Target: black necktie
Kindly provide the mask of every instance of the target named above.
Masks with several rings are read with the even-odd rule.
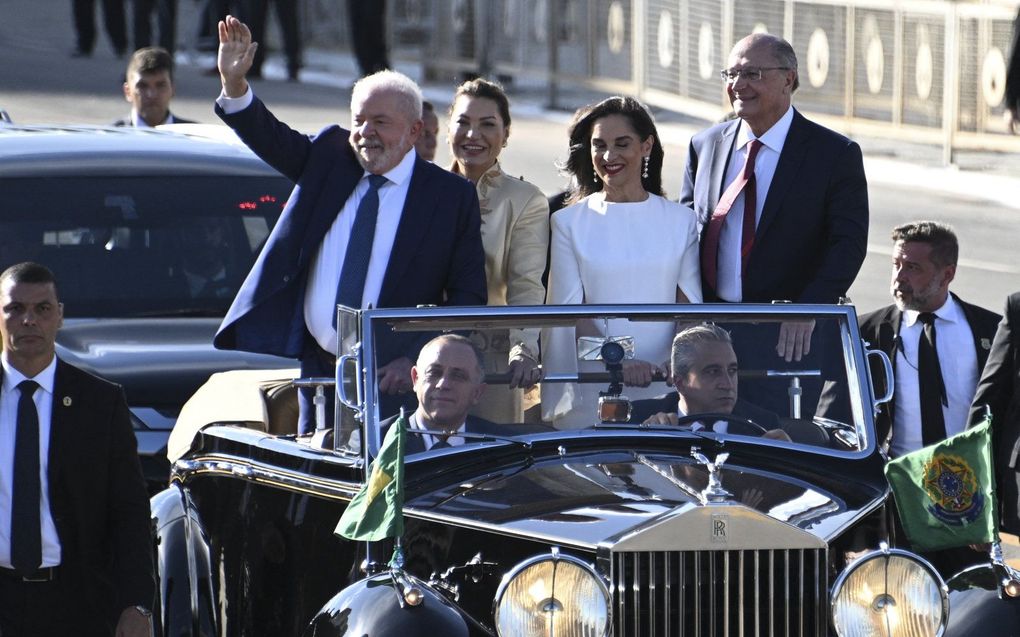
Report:
[[[362,308],[362,300],[370,259],[379,207],[379,188],[389,180],[385,176],[369,174],[369,188],[359,204],[349,238],[336,295],[336,304],[358,309]],[[333,314],[333,326],[336,327],[336,312],[334,307]]]
[[[451,447],[450,443],[448,442],[446,438],[439,438],[432,446],[430,450],[442,449]]]
[[[923,331],[918,342],[918,378],[921,410],[922,442],[924,446],[934,444],[946,438],[946,431],[942,406],[948,405],[945,387],[936,347],[935,314],[930,312],[919,313],[918,319],[923,325]]]
[[[38,414],[32,396],[39,386],[35,381],[26,380],[17,385],[21,395],[18,403],[13,482],[13,492],[11,518],[11,561],[14,568],[24,576],[34,573],[41,566],[40,481],[39,447],[40,443]]]

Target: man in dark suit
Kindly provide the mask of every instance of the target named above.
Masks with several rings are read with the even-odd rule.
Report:
[[[0,332],[3,342],[0,400],[0,633],[5,637],[114,636],[148,637],[151,633],[151,610],[154,601],[153,548],[148,500],[123,389],[75,368],[55,357],[55,341],[63,314],[52,272],[35,263],[20,263],[0,274]]]
[[[166,50],[158,47],[148,47],[137,50],[132,56],[127,68],[123,89],[125,100],[133,106],[129,118],[114,122],[114,126],[154,127],[161,124],[180,123],[193,123],[192,121],[174,116],[170,110],[170,102],[175,93],[173,76],[174,66],[173,56]]]
[[[777,415],[738,398],[738,363],[730,335],[725,329],[712,324],[703,324],[685,328],[674,337],[671,352],[671,379],[677,391],[658,398],[634,401],[631,421],[648,424],[677,425],[680,418],[700,414],[715,414],[734,415],[734,420],[721,419],[712,423],[694,422],[687,425],[694,430],[711,429],[719,433],[739,433],[789,441],[787,434],[780,429],[780,422]],[[751,421],[757,428],[740,422]]]
[[[1000,315],[964,301],[948,290],[956,271],[959,250],[957,237],[949,226],[931,221],[920,221],[899,226],[893,230],[893,265],[890,289],[895,303],[862,316],[860,322],[861,337],[873,347],[884,351],[893,362],[895,383],[893,400],[883,405],[876,419],[879,441],[894,458],[934,442],[926,439],[923,420],[930,424],[934,418],[922,418],[921,402],[928,387],[923,388],[921,361],[926,313],[934,314],[932,325],[942,386],[938,389],[944,423],[941,438],[961,432],[966,427],[972,398],[982,369],[985,365]],[[876,388],[880,395],[885,388]]]
[[[997,472],[998,483],[996,491],[1000,502],[1000,518],[1002,528],[1011,533],[1020,533],[1020,421],[1020,337],[1013,331],[1013,327],[1020,325],[1020,291],[1008,297],[1003,318],[997,329],[975,393],[970,419],[972,424],[980,423],[988,409],[992,416],[994,461]]]
[[[869,215],[867,189],[860,148],[856,143],[803,117],[792,106],[792,95],[799,85],[796,55],[788,42],[770,34],[753,34],[739,41],[732,50],[724,75],[727,93],[737,117],[696,134],[691,140],[680,202],[693,208],[705,224],[702,239],[702,276],[705,301],[768,302],[775,300],[814,303],[834,303],[846,294],[865,258]],[[788,361],[809,353],[812,322],[787,322],[781,326],[776,352]]]
[[[303,376],[332,376],[338,336],[334,322],[337,303],[351,307],[412,307],[418,305],[482,305],[487,301],[478,198],[473,184],[417,157],[412,148],[422,128],[420,90],[407,76],[387,71],[360,80],[352,94],[353,130],[330,126],[311,139],[278,121],[252,93],[245,77],[257,48],[247,27],[231,15],[219,25],[220,48],[218,61],[223,87],[216,111],[256,154],[297,184],[281,216],[222,323],[213,343],[220,349],[239,349],[301,359]],[[411,362],[418,355],[421,338],[397,333],[376,342],[380,392],[385,396],[409,391]],[[308,432],[311,425],[311,394],[303,393],[300,431]]]
[[[463,444],[463,437],[456,435],[461,432],[482,433],[496,433],[490,428],[494,423],[468,415],[469,410],[477,404],[485,389],[484,378],[484,361],[480,352],[468,338],[454,334],[444,334],[433,339],[424,346],[410,374],[419,405],[409,420],[405,448],[405,453],[414,453],[432,449]],[[446,434],[413,433],[417,430],[440,431]]]

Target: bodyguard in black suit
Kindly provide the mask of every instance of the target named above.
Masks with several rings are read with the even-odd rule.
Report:
[[[337,337],[333,319],[337,302],[352,307],[413,307],[417,305],[484,305],[487,297],[478,198],[472,183],[417,157],[411,149],[421,130],[421,92],[407,76],[387,71],[361,80],[352,92],[353,131],[330,125],[311,139],[276,119],[252,93],[245,78],[257,46],[246,26],[230,15],[220,26],[219,66],[224,87],[216,111],[256,154],[297,184],[265,246],[238,293],[215,338],[215,347],[301,358],[303,376],[331,376]],[[380,390],[386,396],[410,390],[410,367],[420,348],[420,339],[401,334],[379,344]],[[303,394],[301,431],[310,428],[311,400]],[[363,204],[375,198],[372,216],[362,218]],[[347,262],[364,264],[356,281]],[[353,283],[357,289],[352,300],[342,300]],[[372,219],[372,226],[359,226],[358,219]]]
[[[958,433],[966,427],[970,405],[978,379],[985,364],[1000,315],[966,302],[948,291],[955,274],[959,251],[957,239],[951,228],[938,222],[923,221],[901,225],[891,234],[894,242],[891,291],[896,303],[860,317],[861,338],[885,352],[893,363],[896,384],[892,401],[884,405],[876,418],[879,442],[895,457],[933,443],[925,439],[924,428],[939,416],[922,417],[922,403],[929,390],[934,390],[941,405],[943,431],[934,437],[941,438]],[[932,327],[927,329],[934,332],[939,375],[927,377],[922,362],[925,336],[924,317],[927,313],[935,314]],[[875,390],[883,394],[884,387]]]
[[[63,317],[52,272],[40,265],[23,262],[0,274],[0,334],[3,338],[2,383],[0,390],[0,633],[5,637],[111,636],[149,637],[154,594],[153,549],[148,501],[125,397],[121,388],[88,374],[56,358],[54,344]]]
[[[174,84],[174,63],[172,55],[165,49],[157,47],[147,47],[135,51],[127,67],[123,89],[125,100],[132,105],[132,111],[128,118],[116,121],[112,125],[120,127],[154,127],[161,124],[180,123],[195,123],[175,116],[170,112],[170,102],[175,93]]]
[[[860,146],[841,135],[807,120],[792,107],[792,95],[799,85],[796,55],[788,42],[770,34],[753,34],[736,43],[723,74],[736,118],[696,134],[691,141],[679,203],[693,207],[705,225],[702,237],[702,285],[705,301],[766,302],[777,300],[812,303],[834,303],[847,292],[865,259],[869,216],[867,188]],[[777,345],[778,354],[788,360],[801,358],[810,347],[811,324],[784,323]]]
[[[1020,291],[1008,297],[1003,318],[997,329],[975,394],[971,415],[971,424],[979,423],[984,416],[986,409],[990,409],[993,421],[993,439],[994,463],[998,476],[997,492],[1000,502],[1000,518],[1002,528],[1011,533],[1020,533],[1020,426],[1020,338],[1013,328],[1020,325]]]

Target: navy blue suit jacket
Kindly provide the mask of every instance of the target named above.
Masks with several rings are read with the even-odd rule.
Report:
[[[295,358],[301,357],[307,338],[303,309],[308,267],[323,239],[364,172],[348,142],[350,132],[336,125],[325,128],[312,138],[297,132],[278,120],[257,97],[247,109],[227,116],[217,105],[217,113],[260,158],[296,183],[280,218],[227,313],[213,342],[217,348],[243,350]],[[477,189],[468,181],[419,158],[415,162],[408,193],[383,282],[377,307],[413,307],[417,305],[485,305],[487,297]],[[381,364],[405,354],[413,360],[418,352],[407,349],[407,339],[394,340],[377,355]]]
[[[764,204],[743,282],[743,302],[769,302],[776,300],[816,303],[836,303],[846,292],[856,277],[866,255],[869,212],[866,180],[859,146],[847,138],[808,120],[796,111]],[[740,119],[716,125],[697,134],[691,139],[680,202],[693,208],[704,223],[710,218],[726,186],[724,182]],[[716,292],[703,281],[705,301],[717,300]]]

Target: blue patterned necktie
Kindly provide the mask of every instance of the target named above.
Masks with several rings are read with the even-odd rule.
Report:
[[[24,577],[36,572],[41,564],[40,479],[40,442],[38,413],[32,397],[39,385],[34,381],[26,380],[17,385],[21,395],[18,403],[11,513],[11,536],[10,545],[12,566]]]
[[[379,190],[388,180],[385,176],[372,174],[368,176],[369,188],[359,204],[349,238],[336,296],[336,305],[342,305],[357,309],[362,307],[362,300],[371,254],[379,206]],[[334,307],[332,322],[335,329],[337,315]]]

